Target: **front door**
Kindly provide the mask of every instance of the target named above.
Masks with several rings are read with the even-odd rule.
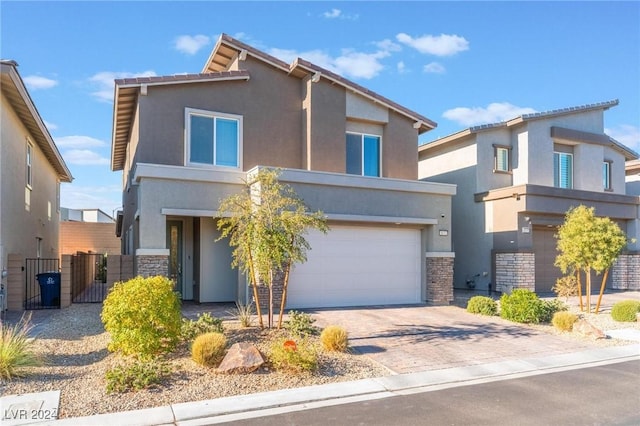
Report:
[[[183,238],[182,221],[167,221],[167,246],[169,249],[169,257],[168,274],[170,279],[174,281],[175,287],[174,286],[175,291],[179,292],[182,298],[183,292]]]

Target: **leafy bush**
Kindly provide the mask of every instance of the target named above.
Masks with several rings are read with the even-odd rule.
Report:
[[[169,352],[174,349],[179,340],[181,328],[181,316],[179,294],[173,291],[173,282],[167,278],[160,276],[145,278],[139,276],[128,281],[116,283],[104,302],[101,317],[106,329],[111,335],[111,341],[108,346],[109,351],[118,351],[126,355],[132,355],[142,358],[150,358],[158,353]]]
[[[575,275],[569,275],[557,279],[556,284],[552,288],[558,297],[564,297],[567,301],[569,297],[578,295],[578,286],[577,279]]]
[[[24,315],[17,324],[13,326],[0,322],[0,382],[4,380],[10,380],[15,377],[20,377],[26,375],[24,368],[38,366],[42,364],[42,359],[34,350],[34,340],[28,337],[28,333],[33,328],[30,322],[31,314]]]
[[[549,313],[552,307],[540,300],[536,294],[526,289],[516,289],[512,291],[511,295],[503,294],[500,300],[500,316],[505,319],[516,322],[523,323],[538,323],[550,320]]]
[[[345,352],[348,347],[348,334],[346,330],[340,326],[330,325],[323,330],[320,336],[320,338],[322,345],[325,350],[332,351]]]
[[[316,348],[309,342],[305,339],[299,342],[295,345],[285,344],[285,342],[291,342],[287,338],[282,338],[275,341],[270,348],[269,360],[275,369],[298,373],[305,371],[315,371],[318,367],[318,356]]]
[[[181,336],[183,340],[190,341],[202,334],[209,333],[222,333],[224,332],[222,319],[213,317],[209,313],[205,313],[199,314],[196,321],[185,318],[182,319],[181,330]]]
[[[614,304],[612,308],[611,315],[613,320],[620,322],[632,322],[636,321],[636,315],[640,310],[640,301],[634,300],[624,300]]]
[[[490,316],[497,315],[498,310],[496,301],[489,297],[485,296],[473,296],[468,302],[467,307],[467,311],[470,313],[486,315]]]
[[[567,305],[559,299],[551,299],[549,300],[541,300],[543,307],[543,313],[540,318],[540,322],[548,323],[551,322],[553,317],[555,313],[560,312],[567,311],[568,309]]]
[[[142,361],[136,359],[131,365],[119,365],[107,371],[105,376],[107,383],[107,393],[112,393],[116,392],[121,393],[145,389],[161,383],[162,379],[169,375],[171,372],[169,365],[154,359]]]
[[[319,331],[318,327],[312,325],[316,321],[309,314],[301,312],[295,311],[289,311],[289,318],[284,324],[284,328],[289,331],[293,335],[303,337],[313,335],[317,335]]]
[[[573,324],[577,321],[578,317],[574,314],[570,312],[564,311],[559,311],[554,314],[552,319],[552,323],[556,329],[563,331],[571,331],[573,327]]]
[[[227,343],[225,336],[221,333],[217,332],[211,332],[197,336],[192,345],[191,354],[192,352],[192,359],[198,364],[210,367],[217,367],[224,357]]]

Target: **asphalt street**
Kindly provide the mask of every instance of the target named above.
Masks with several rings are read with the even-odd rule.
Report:
[[[503,425],[515,426],[524,425],[640,425],[640,360],[607,365],[473,385],[462,386],[443,390],[405,395],[293,412],[232,422],[227,424],[276,426],[291,425]]]

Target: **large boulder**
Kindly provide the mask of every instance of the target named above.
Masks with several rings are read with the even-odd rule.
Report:
[[[263,365],[265,361],[257,348],[249,343],[243,342],[241,343],[236,343],[231,346],[223,360],[216,370],[217,372],[225,374],[244,374],[253,372]]]
[[[595,339],[605,339],[606,337],[605,333],[601,330],[589,322],[585,319],[580,319],[574,323],[573,327],[573,331],[577,333],[587,337],[591,337]]]

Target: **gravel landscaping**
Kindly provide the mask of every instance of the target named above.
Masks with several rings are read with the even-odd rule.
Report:
[[[29,376],[0,384],[0,395],[8,395],[57,390],[61,391],[59,418],[82,416],[160,406],[175,403],[210,399],[228,396],[383,376],[390,373],[365,355],[321,352],[320,369],[314,373],[293,374],[276,371],[264,366],[254,373],[243,375],[221,375],[192,361],[186,344],[168,358],[174,372],[160,387],[122,394],[106,394],[105,372],[122,361],[120,356],[107,352],[109,337],[100,320],[101,304],[78,304],[66,309],[44,312],[35,310],[34,317],[37,351],[47,358],[46,366],[29,369]],[[265,353],[267,337],[272,337],[277,331],[261,330],[256,326],[243,329],[232,315],[224,315],[224,325],[229,344],[242,341],[252,342]],[[640,323],[619,323],[611,319],[610,309],[606,308],[599,315],[580,313],[576,303],[569,303],[571,310],[585,317],[594,325],[602,330],[631,328],[640,331]],[[597,340],[572,333],[562,333],[550,325],[522,325],[556,335],[561,334],[568,338],[591,342],[595,347],[638,343],[617,339],[603,339]],[[183,307],[183,313],[193,319],[202,308],[198,304]],[[464,309],[453,305],[450,309]]]

